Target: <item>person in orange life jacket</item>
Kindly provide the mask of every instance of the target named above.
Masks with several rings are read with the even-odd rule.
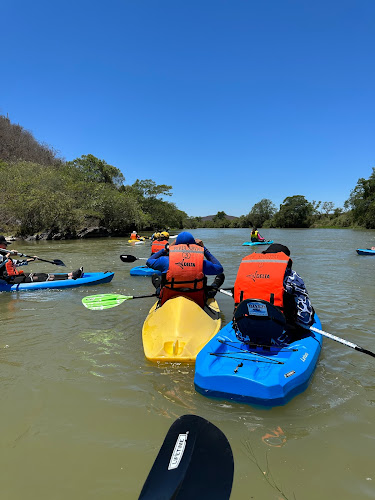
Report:
[[[182,232],[177,237],[175,243],[168,245],[163,249],[150,256],[146,263],[147,266],[153,269],[161,271],[162,275],[158,276],[154,275],[152,281],[161,300],[161,304],[173,296],[178,295],[182,295],[190,298],[195,301],[203,308],[206,298],[213,297],[224,281],[225,277],[223,273],[223,268],[219,261],[212,255],[199,239],[196,240],[189,232]],[[216,275],[216,278],[210,287],[206,287],[206,275]]]
[[[236,307],[252,298],[269,303],[283,313],[288,337],[285,335],[284,342],[305,336],[307,332],[306,328],[314,323],[314,310],[312,306],[303,280],[299,274],[292,270],[292,261],[289,257],[291,251],[284,245],[274,243],[261,253],[254,253],[249,255],[242,260],[236,279],[233,292]],[[240,329],[235,333],[240,340],[248,340],[249,332],[245,333],[245,327],[241,333]],[[242,304],[240,309],[245,310]],[[281,320],[279,316],[275,321]],[[278,316],[277,310],[274,317]],[[256,308],[256,304],[251,306]]]
[[[30,262],[37,260],[37,256],[23,260],[16,260],[11,258],[10,255],[20,253],[15,250],[7,251],[7,246],[12,243],[7,242],[4,236],[0,234],[0,278],[11,284],[36,282],[37,281],[47,281],[71,279],[78,279],[83,273],[83,268],[80,269],[71,273],[55,275],[54,274],[40,273],[33,273],[25,274],[22,270],[18,270],[18,267],[26,265]],[[6,250],[2,252],[1,250]]]
[[[133,240],[137,240],[141,239],[141,238],[136,231],[133,231],[130,236],[130,239]]]
[[[169,238],[169,234],[165,232],[161,232],[163,233],[157,233],[158,236],[156,237],[152,243],[151,248],[151,254],[157,253],[159,251],[165,248],[165,246],[168,242]]]
[[[265,241],[265,238],[262,237],[258,231],[256,227],[255,226],[252,230],[251,235],[251,242]]]

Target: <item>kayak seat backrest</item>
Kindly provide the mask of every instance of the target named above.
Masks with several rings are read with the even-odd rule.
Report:
[[[250,342],[255,344],[270,345],[286,330],[286,320],[284,314],[276,307],[269,302],[258,299],[246,299],[239,303],[234,312],[233,321],[233,327],[235,331],[240,333],[243,338],[248,338]]]

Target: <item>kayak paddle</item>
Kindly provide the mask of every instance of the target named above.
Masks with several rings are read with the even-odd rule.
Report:
[[[58,266],[62,266],[66,267],[62,260],[56,259],[52,260],[54,261],[44,259],[37,257],[36,258],[37,260],[53,264]],[[9,251],[7,250],[0,249],[0,252],[4,255],[8,253],[14,254],[12,255],[17,255],[28,258],[34,258],[34,256],[27,255],[19,252],[12,252],[10,249]]]
[[[229,500],[231,491],[234,471],[233,454],[229,443],[223,432],[204,418],[194,415],[183,415],[174,422],[168,432],[142,489],[139,500],[189,500],[194,499],[217,500]]]
[[[312,326],[311,326],[307,328],[307,329],[320,334],[326,337],[345,345],[354,349],[360,352],[362,352],[369,355],[373,357],[375,357],[375,353],[366,349],[363,348],[353,343],[341,338],[324,331],[318,329]]]
[[[130,255],[120,255],[120,259],[124,262],[129,262],[131,263],[136,261],[137,260],[149,260],[146,258],[138,258],[134,256]]]
[[[308,326],[304,327],[300,323],[299,326],[312,331],[320,334],[324,336],[356,350],[360,352],[362,352],[371,356],[375,357],[375,353],[373,353],[373,352],[363,348],[351,342],[324,331],[316,328],[312,326],[308,327]],[[224,289],[219,289],[218,291],[222,293],[230,296],[233,297],[232,293],[229,292]]]
[[[133,299],[155,297],[156,294],[145,295],[141,296],[127,296],[116,294],[95,294],[97,295],[87,296],[82,299],[82,302],[85,307],[91,310],[100,310],[107,309],[115,307],[119,305],[125,301]]]

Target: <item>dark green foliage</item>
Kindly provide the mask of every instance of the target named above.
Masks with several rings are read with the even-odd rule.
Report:
[[[67,163],[67,167],[73,167],[81,173],[84,181],[92,182],[112,184],[117,187],[119,187],[124,183],[125,179],[120,170],[113,166],[108,164],[103,160],[97,158],[93,155],[89,154],[90,155],[83,155],[79,158]]]
[[[375,167],[369,179],[360,178],[344,206],[345,212],[340,208],[335,208],[332,202],[308,202],[304,196],[298,195],[285,198],[278,213],[270,199],[263,199],[254,205],[248,214],[234,218],[221,211],[210,217],[189,217],[173,203],[167,202],[163,198],[171,195],[172,186],[155,183],[152,179],[138,180],[132,185],[124,185],[125,177],[119,169],[89,154],[68,162],[57,157],[53,149],[36,141],[33,136],[19,125],[11,124],[7,117],[0,116],[0,177],[2,181],[0,203],[0,232],[9,231],[23,235],[52,231],[73,235],[85,226],[96,225],[104,226],[113,234],[125,234],[134,229],[140,230],[145,229],[153,230],[168,227],[179,229],[185,228],[272,227],[346,227],[354,225],[375,228]]]
[[[350,196],[345,205],[348,206],[352,209],[354,221],[359,225],[371,229],[375,229],[375,169],[374,167],[369,179],[360,178],[357,183],[356,187],[351,191]]]
[[[312,204],[306,200],[305,196],[299,195],[285,198],[283,202],[280,206],[279,212],[274,216],[273,221],[274,227],[297,228],[309,227],[312,221],[311,216],[314,209]]]
[[[272,201],[268,199],[263,199],[254,205],[249,213],[246,217],[248,222],[247,226],[262,227],[265,221],[269,220],[273,217],[276,212],[276,208]]]
[[[2,195],[0,199],[0,231],[10,230],[21,235],[28,235],[40,232],[58,232],[73,235],[85,226],[100,225],[105,227],[113,234],[124,234],[134,229],[150,229],[169,226],[182,228],[187,215],[171,203],[164,201],[162,197],[171,195],[172,186],[158,185],[150,179],[138,180],[131,186],[124,186],[125,177],[120,170],[91,154],[85,155],[68,162],[58,159],[53,150],[37,142],[31,134],[18,125],[11,124],[8,118],[0,116],[0,174],[2,181]]]
[[[80,204],[77,203],[78,199],[77,194],[82,186],[74,186],[68,170],[64,167],[57,168],[52,166],[45,166],[29,162],[19,162],[0,166],[0,175],[2,179],[3,196],[0,201],[0,225],[18,226],[18,232],[22,235],[53,229],[57,231],[72,232],[83,222],[83,212]]]

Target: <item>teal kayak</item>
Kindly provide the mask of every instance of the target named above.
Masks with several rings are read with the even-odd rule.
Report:
[[[10,284],[3,280],[0,280],[0,292],[5,291],[9,292],[44,289],[59,289],[101,284],[110,282],[114,276],[114,272],[104,272],[88,273],[84,272],[80,278],[75,279],[69,279],[49,281],[45,281],[28,283]],[[57,278],[59,274],[66,274],[64,273],[53,273]]]
[[[262,242],[263,241],[255,242],[245,242],[241,245],[246,246],[250,246],[265,245],[269,245],[273,243],[273,240],[268,240],[270,241],[266,241]]]

